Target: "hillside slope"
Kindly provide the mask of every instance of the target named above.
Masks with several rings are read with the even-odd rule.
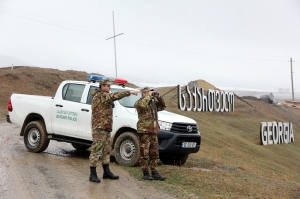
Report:
[[[172,170],[173,175],[178,175],[182,185],[185,185],[179,190],[183,192],[190,189],[195,193],[206,198],[300,198],[300,130],[299,126],[300,118],[300,109],[286,108],[260,100],[242,99],[235,97],[235,107],[234,112],[206,112],[182,111],[178,108],[177,89],[170,87],[160,89],[161,94],[167,93],[164,97],[167,104],[167,110],[173,112],[190,117],[197,121],[202,138],[201,148],[199,152],[190,156],[187,162],[177,173]],[[264,146],[260,144],[260,122],[292,122],[295,142],[289,144],[271,145]],[[208,86],[206,82],[198,82],[198,88],[213,89],[217,89],[212,85]],[[170,172],[168,168],[165,172]]]
[[[5,119],[7,112],[7,102],[12,93],[18,93],[35,95],[54,96],[58,87],[62,81],[67,80],[74,80],[87,81],[87,72],[69,70],[65,71],[61,71],[56,69],[43,68],[23,66],[19,67],[17,65],[12,71],[10,67],[4,68],[0,68],[0,83],[1,87],[0,98],[0,119]],[[136,87],[136,86],[128,82],[128,86]]]
[[[150,184],[157,188],[174,194],[180,198],[300,198],[300,129],[299,125],[300,119],[300,109],[287,108],[257,100],[235,98],[235,111],[226,113],[182,111],[178,109],[177,101],[177,87],[166,87],[158,89],[165,99],[168,111],[187,116],[197,121],[202,138],[201,149],[197,154],[190,155],[185,165],[180,167],[163,165],[159,167],[161,174],[167,176],[167,181]],[[61,71],[57,70],[27,67],[19,67],[12,71],[8,68],[0,68],[0,82],[2,86],[0,94],[0,113],[3,120],[7,112],[7,100],[12,93],[22,93],[53,96],[60,82],[67,79],[86,80],[87,73],[75,71]],[[295,142],[288,144],[272,145],[264,146],[260,145],[260,122],[293,122]],[[216,89],[214,86],[202,80],[198,80],[198,88]],[[137,178],[141,178],[139,168],[126,168],[137,174]]]

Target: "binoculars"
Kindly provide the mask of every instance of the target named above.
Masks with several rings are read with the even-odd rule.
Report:
[[[157,92],[152,92],[152,94],[151,95],[155,97],[158,97],[159,95],[159,93]]]

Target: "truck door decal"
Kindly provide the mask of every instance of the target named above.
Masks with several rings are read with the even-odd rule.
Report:
[[[63,119],[73,121],[77,121],[77,117],[78,113],[77,112],[62,110],[57,110],[56,118],[61,119]]]

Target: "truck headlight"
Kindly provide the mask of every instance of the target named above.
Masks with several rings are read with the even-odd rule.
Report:
[[[172,127],[172,123],[170,123],[162,121],[158,121],[160,128],[160,129],[170,131],[171,127]]]

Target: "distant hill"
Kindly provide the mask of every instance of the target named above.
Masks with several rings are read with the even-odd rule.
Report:
[[[15,66],[29,66],[30,64],[18,58],[10,56],[2,55],[0,55],[0,68],[5,67],[12,66],[12,64]]]

